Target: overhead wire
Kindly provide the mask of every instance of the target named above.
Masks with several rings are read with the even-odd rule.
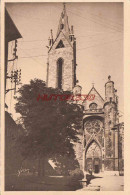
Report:
[[[118,40],[108,41],[110,42],[105,42],[101,44],[95,44],[91,46],[83,48],[79,48],[77,49],[78,51],[81,50],[85,50],[89,48],[99,46],[100,45],[101,46],[102,45],[111,44],[111,43],[123,40],[124,39],[116,39]],[[22,56],[18,58],[33,58],[34,57],[35,58],[36,57],[49,56],[47,55],[39,55],[35,56]]]
[[[44,42],[48,40],[46,39],[41,40],[43,39],[40,40],[28,40],[24,41],[24,38],[22,41],[18,40],[19,43],[23,43],[34,42]],[[83,36],[85,35],[81,36],[77,36],[77,38],[82,37],[88,37],[95,36],[99,34],[105,33],[107,32],[96,32],[96,34],[92,34],[85,36],[87,35]],[[116,32],[109,32],[109,34],[113,34]],[[92,31],[86,31],[89,32],[94,32]]]
[[[110,25],[105,24],[98,21],[92,20],[94,18],[89,17],[87,18],[79,15],[71,11],[67,8],[67,11],[75,15],[84,19],[88,21],[89,18],[90,20],[91,21],[95,23],[100,25],[105,26],[110,29],[118,32],[123,32],[118,30],[120,29],[111,28]],[[59,8],[59,6],[55,6],[58,8]]]
[[[92,13],[87,10],[87,14],[88,13],[93,16],[99,18],[100,20],[104,20],[105,24],[107,21],[113,23],[115,26],[115,24],[121,27],[122,27],[122,24],[118,23],[117,22],[112,20],[109,18],[107,18],[103,16],[103,19],[100,15],[94,14]],[[76,12],[78,10],[78,11],[82,11],[80,10],[76,8]]]
[[[81,48],[77,49],[78,51],[81,50],[85,50],[85,49],[97,46],[102,45],[111,44],[111,43],[123,40],[124,39],[118,39],[116,40],[107,42],[100,44],[96,44],[85,48]]]
[[[113,42],[119,41],[123,39],[117,39],[119,40],[115,40],[107,42],[100,44],[95,44],[91,46],[84,48],[80,48],[76,50],[83,50],[93,47],[100,45],[109,44]],[[37,55],[35,56],[22,56],[18,58],[32,58],[46,56],[48,55]],[[70,12],[71,12],[71,13],[76,15],[77,16],[82,18],[86,20],[86,18],[88,22],[88,19],[85,17],[79,15],[73,12],[68,9],[66,10]],[[18,41],[21,42],[31,42],[42,41],[46,41],[44,40],[30,40],[28,41]],[[40,47],[38,48],[26,48],[26,50],[37,49],[41,48]],[[78,36],[81,37],[88,37],[86,36]],[[89,35],[91,36],[95,36],[97,34],[93,35]],[[101,23],[100,23],[100,25],[105,25]],[[59,9],[59,8],[57,5],[56,7]],[[110,28],[110,29],[115,30],[115,29]],[[21,48],[19,48],[22,50],[25,50]],[[113,33],[115,32],[111,32],[109,33]],[[35,61],[37,60],[32,59]],[[90,17],[89,19],[91,19]],[[95,22],[94,20],[93,22]]]
[[[30,56],[18,57],[21,58],[30,58],[37,63],[43,66],[43,64],[37,61],[34,57],[38,57],[43,56],[45,55],[40,55],[38,56]],[[28,54],[27,50],[26,53],[24,50],[23,52]],[[46,56],[47,56],[47,55],[46,54]]]

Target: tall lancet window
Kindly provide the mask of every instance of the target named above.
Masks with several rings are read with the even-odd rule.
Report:
[[[59,89],[62,89],[62,82],[63,68],[63,59],[61,58],[59,58],[57,62],[57,84]]]

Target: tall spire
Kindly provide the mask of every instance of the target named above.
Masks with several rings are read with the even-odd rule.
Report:
[[[66,3],[63,3],[63,10],[65,13],[66,9]]]
[[[92,82],[92,86],[94,89],[94,84],[96,83]]]
[[[58,37],[58,34],[62,31],[64,31],[65,35],[69,36],[70,31],[68,21],[68,17],[66,11],[66,3],[63,3],[63,10],[61,14],[61,16],[59,22],[57,34]]]

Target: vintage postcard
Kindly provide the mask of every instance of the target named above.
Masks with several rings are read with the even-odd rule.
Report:
[[[85,193],[85,191],[99,191],[107,194],[112,192],[120,193],[126,192],[127,182],[124,178],[128,179],[127,172],[124,167],[125,161],[125,135],[126,131],[124,123],[124,91],[125,87],[124,80],[125,62],[124,49],[125,31],[125,23],[125,17],[126,3],[129,4],[129,1],[102,1],[98,2],[88,1],[66,1],[62,2],[58,1],[5,1],[1,2],[2,39],[1,90],[1,98],[2,104],[1,109],[2,165],[1,172],[2,176],[1,185],[2,194],[29,194],[47,193],[68,192]]]

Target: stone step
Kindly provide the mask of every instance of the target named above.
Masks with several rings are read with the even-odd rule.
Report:
[[[97,186],[89,185],[87,186],[81,190],[85,191],[100,191],[100,186]]]

